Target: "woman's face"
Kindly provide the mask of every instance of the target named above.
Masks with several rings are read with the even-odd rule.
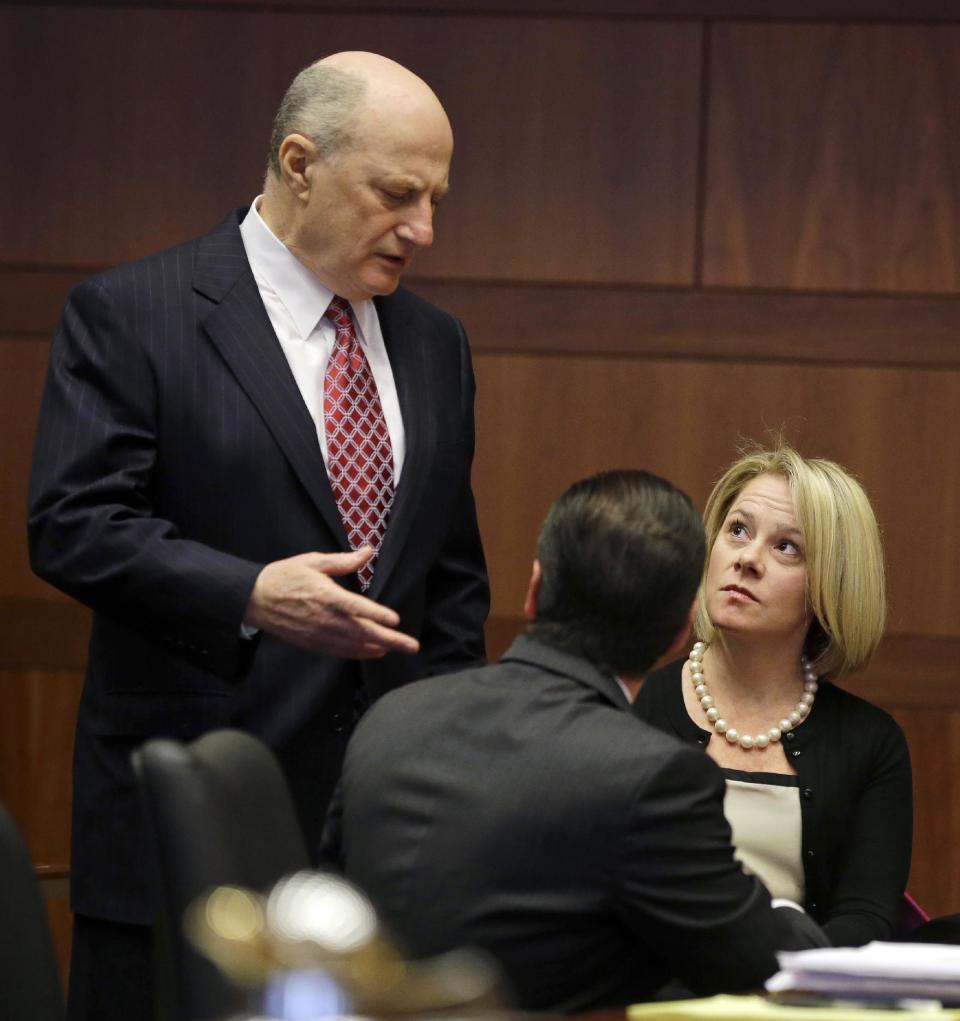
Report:
[[[807,573],[803,545],[788,482],[779,474],[763,474],[750,481],[734,500],[711,549],[705,586],[706,609],[715,627],[732,634],[803,642],[812,617],[807,600]]]

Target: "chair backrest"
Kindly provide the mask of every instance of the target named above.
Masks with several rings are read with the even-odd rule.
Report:
[[[0,1016],[35,1021],[63,1021],[64,1007],[57,964],[42,898],[27,850],[14,823],[4,808],[0,805]]]
[[[280,877],[309,866],[310,861],[283,773],[269,749],[255,738],[238,730],[213,731],[188,745],[165,739],[150,740],[133,755],[140,786],[146,832],[156,852],[154,886],[157,894],[158,1012],[161,1021],[216,1021],[244,1008],[241,994],[229,985],[216,969],[191,948],[184,934],[182,920],[189,905],[214,885],[239,885],[259,890],[269,889]]]

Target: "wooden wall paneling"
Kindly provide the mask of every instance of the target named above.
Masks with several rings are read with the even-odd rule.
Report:
[[[59,321],[63,307],[71,289],[90,275],[90,269],[62,269],[41,265],[16,267],[0,263],[0,338],[16,338],[37,337],[47,340],[51,338]]]
[[[692,270],[700,28],[696,23],[368,15],[251,11],[61,9],[0,7],[0,35],[6,51],[0,65],[0,107],[11,152],[30,153],[32,158],[0,161],[0,262],[99,266],[150,252],[204,230],[254,195],[260,185],[273,110],[293,73],[321,53],[340,48],[372,48],[409,64],[434,85],[449,109],[458,137],[453,194],[444,205],[436,250],[422,263],[449,276],[689,282]]]
[[[960,876],[955,849],[960,847],[960,771],[955,767],[960,761],[960,712],[924,709],[894,710],[894,715],[904,730],[909,744],[914,776],[914,849],[909,891],[932,916],[960,912]]]
[[[0,505],[0,561],[5,566],[0,575],[0,598],[15,596],[19,598],[59,598],[51,589],[32,574],[28,561],[26,541],[26,514],[29,471],[41,392],[47,364],[49,345],[32,340],[0,337],[0,434],[4,438],[0,448],[0,492],[4,493]],[[2,645],[0,647],[0,662],[4,662]]]
[[[20,669],[0,667],[0,683],[3,693],[3,712],[0,716],[0,798],[15,818],[35,863],[63,868],[69,860],[69,826],[70,781],[74,723],[82,682],[82,672],[75,670]]]
[[[683,358],[769,360],[960,367],[960,299],[953,297],[886,297],[618,286],[533,284],[516,282],[452,281],[412,273],[406,283],[419,294],[458,315],[466,326],[474,352],[556,353]],[[52,336],[69,289],[89,274],[86,270],[17,269],[0,267],[0,337],[19,335],[47,340]]]
[[[478,443],[475,473],[477,496],[493,585],[495,615],[512,616],[518,612],[525,588],[535,535],[549,502],[574,480],[604,468],[638,465],[672,478],[702,507],[714,479],[732,458],[741,437],[763,438],[766,430],[782,426],[802,451],[839,460],[862,478],[884,527],[892,610],[890,620],[892,633],[960,637],[960,464],[944,454],[946,438],[960,435],[960,371],[944,370],[614,358],[538,357],[479,353],[476,359],[478,386]]]
[[[82,670],[86,662],[91,618],[89,609],[47,586],[48,597],[34,598],[18,595],[0,597],[0,668],[37,668],[57,671],[66,670]]]
[[[625,16],[633,18],[728,18],[848,20],[958,21],[958,14],[954,0],[912,0],[908,5],[901,0],[485,0],[481,3],[476,0],[284,0],[283,7],[308,9],[318,12],[392,13],[398,11],[476,14],[509,14],[519,16]],[[150,0],[154,6],[185,8],[263,8],[271,5],[272,0]],[[72,0],[72,6],[128,7],[136,5],[139,0]],[[35,5],[58,6],[65,0],[14,0],[13,6]]]
[[[715,25],[712,37],[703,281],[708,285],[910,292],[956,292],[960,280],[960,26],[726,23]]]
[[[449,278],[667,283],[692,283],[700,61],[700,26],[674,22],[610,21],[599,19],[514,20],[477,19],[457,47],[457,60],[435,70],[436,89],[447,101],[457,138],[452,177],[453,191],[439,212],[437,245],[417,261],[417,271]]]
[[[888,632],[871,662],[862,670],[843,679],[843,687],[892,711],[902,709],[926,709],[936,712],[960,710],[960,638],[926,637]]]
[[[58,670],[9,668],[4,660],[0,665],[0,689],[3,693],[0,715],[0,800],[10,811],[26,843],[40,881],[62,981],[66,989],[72,926],[67,879],[69,868],[71,775],[74,724],[82,683],[82,672],[76,669]],[[21,616],[10,620],[3,614],[2,631],[18,626],[29,628],[30,622]]]
[[[519,285],[512,283],[463,283],[423,279],[411,283],[418,293],[459,315],[467,328],[474,352],[530,354],[578,354],[733,360],[947,366],[960,367],[960,300],[954,297],[887,297],[681,289],[652,290],[626,287]]]
[[[257,192],[264,167],[272,113],[287,78],[303,62],[306,49],[319,44],[324,19],[304,15],[286,39],[288,52],[278,53],[282,19],[254,14],[152,9],[72,9],[33,7],[0,9],[4,57],[0,64],[0,105],[6,125],[8,150],[22,157],[0,162],[0,218],[4,223],[0,260],[63,265],[100,266],[147,253],[207,229]]]

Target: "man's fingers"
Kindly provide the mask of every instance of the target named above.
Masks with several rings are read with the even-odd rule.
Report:
[[[354,617],[365,618],[389,628],[395,627],[399,622],[399,615],[391,609],[368,598],[337,586],[330,605],[332,611]],[[314,561],[317,571],[332,578],[354,573],[373,556],[373,550],[367,545],[349,553],[323,554],[314,554]]]
[[[372,621],[363,621],[362,626],[362,636],[360,640],[363,645],[375,644],[387,651],[398,651],[412,654],[419,651],[419,642],[413,637],[391,627],[384,627]]]
[[[384,653],[394,651],[413,653],[419,651],[419,642],[414,638],[396,629],[390,624],[384,625],[369,615],[351,613],[340,616],[335,629],[335,635],[338,640],[350,643],[357,648],[366,646],[379,648]],[[384,608],[363,597],[357,597],[364,605],[369,604],[381,612]],[[399,622],[397,617],[392,623]],[[397,616],[391,612],[393,617]]]
[[[349,553],[315,554],[317,568],[325,574],[332,576],[342,576],[355,572],[373,556],[373,549],[367,545]]]
[[[339,641],[332,640],[321,649],[313,651],[322,651],[324,654],[346,659],[370,660],[383,658],[388,651],[382,646],[374,643],[357,645],[356,643],[346,640]]]
[[[303,554],[265,566],[256,580],[243,622],[300,647],[346,658],[376,658],[390,652],[415,653],[419,650],[418,640],[395,629],[401,621],[398,612],[367,597],[345,589],[335,577],[354,572],[373,555],[369,546],[350,553],[323,554],[315,553]]]
[[[390,629],[396,627],[400,621],[399,615],[392,609],[364,596],[340,588],[341,595],[329,605],[332,611],[345,618],[379,625],[383,628]]]

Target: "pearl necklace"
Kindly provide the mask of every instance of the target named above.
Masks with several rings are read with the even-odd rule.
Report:
[[[703,642],[699,641],[694,644],[689,656],[690,677],[707,719],[717,733],[723,735],[730,744],[737,744],[745,751],[754,748],[762,749],[780,740],[782,734],[791,730],[807,716],[813,706],[818,685],[817,677],[809,660],[805,655],[800,658],[804,676],[804,691],[794,709],[766,732],[755,735],[741,734],[724,719],[716,706],[704,680],[702,660],[706,647]]]

